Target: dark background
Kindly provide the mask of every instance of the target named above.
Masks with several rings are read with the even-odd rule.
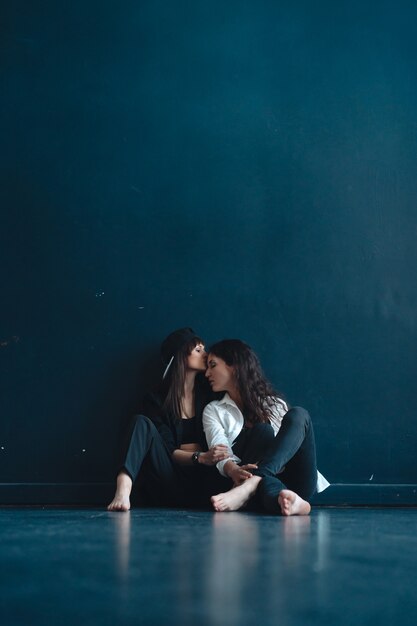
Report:
[[[118,442],[129,417],[139,408],[141,395],[160,370],[158,355],[161,338],[177,327],[191,325],[209,342],[226,337],[241,337],[257,350],[269,377],[291,402],[308,408],[315,422],[320,469],[332,483],[416,483],[416,452],[417,196],[417,8],[414,2],[205,1],[157,0],[42,2],[15,0],[1,5],[0,68],[1,74],[0,289],[0,483],[105,482],[113,480]]]

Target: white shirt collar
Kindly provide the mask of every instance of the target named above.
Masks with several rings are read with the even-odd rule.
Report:
[[[237,405],[227,392],[226,392],[222,399],[218,401],[218,404],[221,405],[228,404],[237,408],[239,408]]]

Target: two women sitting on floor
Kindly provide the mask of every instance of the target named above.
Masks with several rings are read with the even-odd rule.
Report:
[[[115,496],[107,509],[111,511],[127,511],[130,507],[130,497],[133,484],[138,477],[148,502],[156,506],[206,507],[210,501],[215,511],[255,510],[284,515],[308,515],[311,509],[309,502],[315,492],[327,487],[328,483],[317,471],[313,427],[308,412],[299,407],[289,408],[283,399],[279,397],[263,374],[259,361],[252,349],[240,340],[224,340],[213,345],[207,355],[202,341],[191,328],[183,328],[171,333],[162,344],[161,352],[165,367],[162,384],[158,392],[147,395],[144,400],[144,414],[134,418],[118,476]]]

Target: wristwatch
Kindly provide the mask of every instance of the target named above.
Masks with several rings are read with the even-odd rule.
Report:
[[[199,459],[201,452],[199,451],[197,451],[193,453],[191,458],[193,465],[199,465]]]

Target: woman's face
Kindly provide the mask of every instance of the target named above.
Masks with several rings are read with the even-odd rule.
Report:
[[[230,392],[235,390],[234,373],[234,367],[227,365],[225,361],[213,354],[209,354],[207,360],[207,365],[206,376],[211,386],[213,391],[218,392],[225,391]]]
[[[187,359],[187,369],[197,371],[204,371],[206,368],[207,359],[207,355],[203,344],[197,344],[188,356]]]

